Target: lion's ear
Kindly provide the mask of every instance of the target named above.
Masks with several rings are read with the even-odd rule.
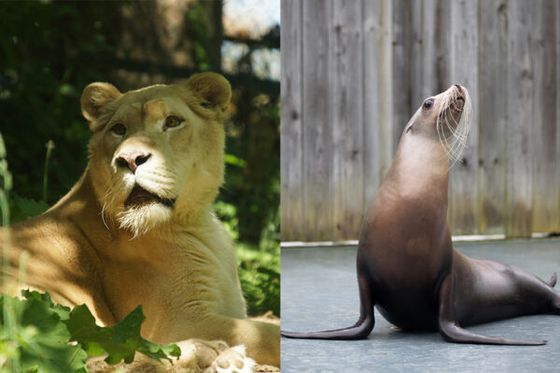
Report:
[[[219,74],[211,72],[205,72],[203,73],[196,74],[190,77],[185,84],[188,89],[194,94],[200,97],[205,103],[211,107],[218,107],[224,110],[230,102],[232,93],[230,84],[226,78]]]
[[[97,82],[89,85],[83,91],[81,98],[81,108],[83,116],[91,123],[99,117],[101,108],[102,108],[107,104],[119,98],[123,94],[115,87],[108,83],[103,83]]]

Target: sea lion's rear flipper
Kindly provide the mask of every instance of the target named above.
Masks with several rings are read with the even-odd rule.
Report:
[[[448,342],[456,343],[475,344],[509,345],[530,346],[544,345],[548,342],[544,340],[515,340],[479,335],[462,328],[458,323],[455,314],[453,303],[453,295],[452,276],[449,274],[443,282],[439,291],[439,312],[438,321],[439,331],[442,337]]]
[[[309,339],[325,339],[348,340],[364,339],[370,334],[374,326],[374,312],[373,308],[374,304],[373,296],[369,279],[365,273],[361,272],[358,267],[358,281],[360,297],[360,318],[353,326],[339,329],[329,330],[314,332],[295,332],[281,331],[281,335],[288,338]]]
[[[550,287],[554,288],[557,282],[557,274],[558,273],[554,272],[551,277],[547,283]]]

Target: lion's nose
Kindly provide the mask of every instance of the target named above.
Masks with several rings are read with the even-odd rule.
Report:
[[[118,156],[115,160],[117,167],[125,167],[129,169],[134,173],[139,166],[147,162],[151,155],[150,153],[132,152],[128,153],[123,153]]]

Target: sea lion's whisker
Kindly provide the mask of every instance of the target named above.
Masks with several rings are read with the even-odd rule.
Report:
[[[467,145],[467,138],[471,123],[470,119],[471,103],[467,92],[463,95],[455,91],[442,97],[439,107],[441,111],[436,120],[436,129],[440,144],[445,150],[446,156],[450,159],[451,163],[450,168],[460,159],[462,154]],[[461,116],[458,120],[450,111],[454,111],[461,112]],[[461,96],[464,102],[462,108],[459,108],[458,101]]]

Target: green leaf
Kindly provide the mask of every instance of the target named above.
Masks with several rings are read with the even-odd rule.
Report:
[[[148,341],[141,337],[140,332],[142,323],[145,318],[139,306],[119,323],[112,327],[101,327],[96,325],[94,317],[85,305],[78,306],[73,309],[55,304],[48,294],[25,290],[22,293],[24,300],[0,295],[0,370],[49,373],[53,372],[86,373],[85,362],[88,357],[107,355],[106,361],[111,364],[132,362],[137,351],[155,359],[171,359],[171,357],[179,357],[181,352],[177,345],[159,345]],[[74,341],[79,344],[68,344]]]
[[[35,292],[28,292],[29,298],[22,300],[5,296],[0,296],[0,307],[3,311],[0,317],[0,345],[10,349],[10,358],[1,368],[14,369],[16,363],[18,368],[25,372],[39,371],[43,373],[59,372],[86,373],[85,362],[87,355],[80,347],[68,344],[70,336],[66,327],[61,321],[59,314],[51,307],[50,298],[46,298]],[[10,320],[4,318],[9,314]]]
[[[57,313],[61,320],[66,320],[69,318],[70,308],[68,307],[57,304],[54,303],[48,293],[42,293],[35,291],[26,290],[22,290],[22,295],[25,299],[38,301],[46,303],[55,313]]]
[[[224,159],[224,160],[227,165],[235,166],[240,168],[244,168],[246,165],[246,161],[243,159],[236,156],[232,154],[225,154]]]
[[[148,341],[141,337],[140,332],[142,323],[145,319],[140,305],[120,322],[112,327],[101,327],[95,324],[95,319],[85,305],[74,308],[70,313],[70,317],[65,323],[71,335],[71,340],[75,341],[81,344],[90,356],[98,356],[104,354],[108,355],[105,361],[110,364],[116,364],[122,361],[129,363],[133,361],[136,352],[140,352],[154,359],[164,359],[171,360],[169,356],[180,357],[180,349],[175,345],[167,345],[161,346]]]
[[[25,220],[42,213],[46,211],[50,207],[47,203],[43,201],[37,201],[32,199],[16,196],[11,197],[11,210],[12,222],[17,222]]]

